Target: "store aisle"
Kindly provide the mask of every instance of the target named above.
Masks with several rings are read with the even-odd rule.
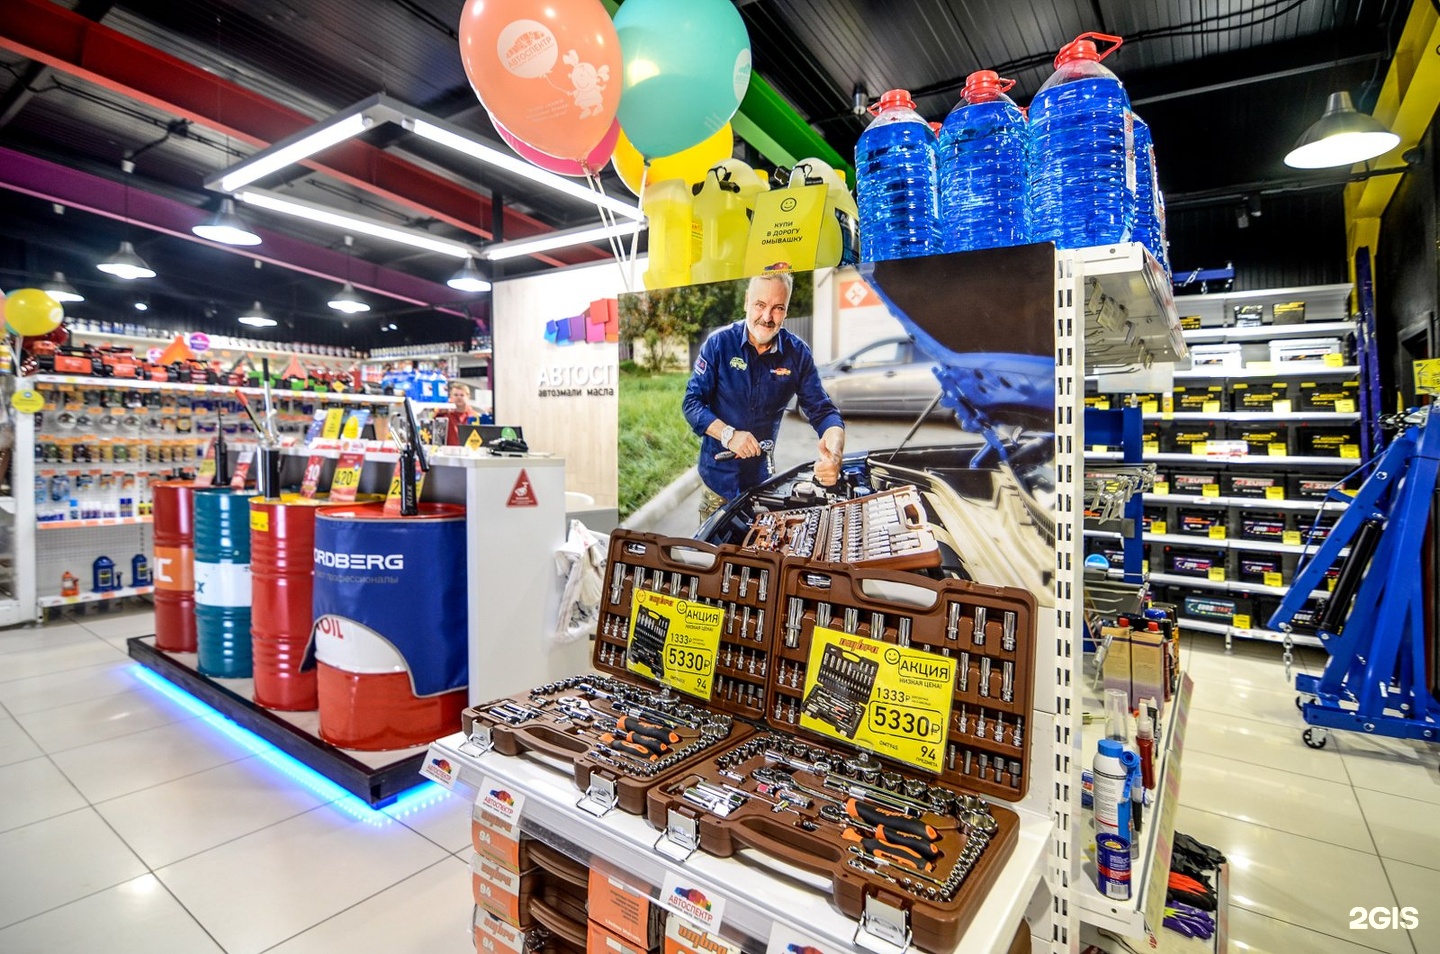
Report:
[[[380,813],[249,743],[247,737],[203,709],[156,686],[124,654],[124,639],[151,631],[149,612],[84,617],[39,629],[0,631],[0,858],[0,949],[7,952],[214,952],[469,952],[468,804],[431,786]],[[1188,637],[1185,660],[1197,683],[1185,750],[1179,826],[1231,858],[1231,949],[1245,954],[1378,951],[1418,954],[1440,948],[1440,750],[1337,734],[1321,752],[1300,742],[1301,722],[1274,645],[1238,644],[1233,657],[1212,637]],[[1352,907],[1408,906],[1420,909],[1420,927],[1413,932],[1349,928]],[[1303,653],[1299,663],[1318,673],[1322,658]]]
[[[124,655],[125,639],[154,631],[151,612],[82,616],[38,629],[0,631],[0,859],[0,949],[10,954],[65,954],[104,950],[113,954],[307,952],[472,952],[467,923],[470,908],[468,804],[431,785],[379,813],[270,749],[194,702],[167,691]]]

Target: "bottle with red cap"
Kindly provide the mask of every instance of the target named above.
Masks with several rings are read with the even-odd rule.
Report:
[[[943,248],[950,252],[1016,245],[1029,241],[1028,214],[1028,130],[1025,115],[1007,94],[1016,81],[999,77],[995,71],[984,70],[969,74],[960,101],[945,120],[938,137],[939,192]]]
[[[890,90],[870,110],[875,117],[858,140],[855,153],[862,261],[875,261],[926,255],[941,251],[938,210],[935,135],[918,113],[907,90]]]
[[[1032,241],[1052,241],[1060,248],[1076,248],[1129,241],[1134,227],[1137,188],[1133,127],[1128,96],[1119,78],[1100,62],[1121,46],[1122,38],[1098,33],[1085,33],[1061,49],[1055,61],[1056,71],[1034,97],[1029,109],[1031,233]],[[1110,44],[1101,52],[1096,43]]]

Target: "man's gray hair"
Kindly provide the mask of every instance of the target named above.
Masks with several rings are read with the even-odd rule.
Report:
[[[755,283],[763,281],[779,281],[783,283],[786,289],[787,299],[793,295],[794,276],[790,271],[778,271],[766,272],[752,277],[749,282],[746,295],[747,299],[753,298],[753,291]]]

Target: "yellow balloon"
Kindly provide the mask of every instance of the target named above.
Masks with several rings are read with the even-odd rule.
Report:
[[[734,149],[734,136],[731,126],[727,123],[711,137],[681,152],[651,160],[647,181],[652,183],[669,179],[680,179],[691,185],[700,182],[711,167],[732,156]],[[645,160],[628,139],[622,128],[612,159],[612,165],[622,181],[632,193],[638,195],[644,174]]]
[[[4,315],[10,329],[23,337],[43,336],[58,327],[63,322],[63,310],[61,305],[46,292],[35,288],[23,288],[12,291],[6,296]]]

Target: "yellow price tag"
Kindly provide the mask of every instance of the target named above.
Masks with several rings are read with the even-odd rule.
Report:
[[[1220,401],[1217,400],[1213,401],[1204,401],[1202,404],[1202,412],[1208,414],[1219,413],[1221,409]]]
[[[11,406],[22,413],[32,414],[41,411],[45,405],[44,397],[34,390],[30,389],[22,389],[15,392],[11,398]]]
[[[1265,572],[1263,576],[1263,582],[1266,587],[1280,587],[1284,585],[1282,572]]]
[[[1288,456],[1288,445],[1280,443],[1272,443],[1267,446],[1268,456],[1275,457],[1281,457]]]
[[[1168,528],[1167,522],[1162,520],[1157,520],[1152,522],[1150,531],[1153,535],[1162,536],[1167,534]]]
[[[1142,414],[1151,415],[1159,413],[1159,403],[1155,401],[1146,401],[1141,403]]]
[[[1334,412],[1341,414],[1351,414],[1356,413],[1356,405],[1353,399],[1341,399],[1334,402]]]
[[[1090,449],[1092,453],[1104,453],[1108,451],[1108,447],[1105,445],[1098,445],[1091,445]]]
[[[1273,413],[1279,415],[1289,415],[1292,411],[1292,404],[1290,400],[1286,399],[1281,399],[1274,402],[1272,408]]]
[[[1173,394],[1167,393],[1162,397],[1161,406],[1161,411],[1166,415],[1172,414],[1174,410],[1174,405]]]
[[[1226,527],[1222,525],[1217,525],[1209,528],[1208,535],[1210,540],[1226,540]]]
[[[1208,454],[1209,441],[1199,441],[1191,444],[1190,448],[1192,455],[1200,456],[1204,456]]]
[[[1277,486],[1274,486],[1265,488],[1265,499],[1270,500],[1285,500],[1285,491],[1283,487]]]
[[[644,590],[636,590],[632,604],[632,615],[627,638],[627,669],[685,693],[708,701],[712,694],[717,658],[725,612],[724,608]]]
[[[1111,410],[1111,404],[1108,399],[1103,398],[1095,401],[1092,407],[1098,410]]]
[[[269,519],[269,512],[257,510],[252,510],[250,514],[250,528],[252,532],[268,532],[270,524]]]
[[[1334,576],[1326,576],[1326,585],[1327,591],[1333,592],[1337,584],[1338,578]]]
[[[1273,368],[1272,362],[1268,361],[1254,361],[1246,365],[1247,370],[1258,372],[1270,372]]]
[[[344,420],[344,410],[340,408],[330,408],[326,413],[321,436],[325,439],[332,439],[339,438]]]
[[[1236,614],[1232,620],[1232,624],[1236,629],[1251,629],[1251,616],[1244,614]]]
[[[1282,535],[1282,543],[1287,546],[1297,546],[1301,544],[1301,535],[1299,531],[1284,531]]]
[[[1326,367],[1344,367],[1344,355],[1337,353],[1328,353],[1323,356],[1323,362]]]
[[[352,467],[348,467],[343,469],[337,469],[334,475],[332,483],[332,487],[337,488],[345,488],[358,487],[360,475],[360,468]]]
[[[1209,569],[1207,576],[1209,580],[1213,582],[1225,582],[1225,567],[1213,567]]]
[[[1202,485],[1202,497],[1217,498],[1220,496],[1220,485],[1212,483]]]
[[[1156,495],[1169,495],[1170,491],[1170,487],[1168,481],[1156,481],[1153,486],[1153,493]]]
[[[824,719],[802,714],[800,727],[933,773],[942,771],[957,660],[892,645],[817,626],[813,631],[804,692],[806,699],[817,685],[832,685],[855,702],[853,711]],[[868,694],[858,697],[854,687],[870,686]]]
[[[1142,454],[1159,454],[1159,443],[1151,441],[1142,443]]]
[[[1360,450],[1358,445],[1352,444],[1345,444],[1340,446],[1340,457],[1343,459],[1359,459],[1360,455]]]

